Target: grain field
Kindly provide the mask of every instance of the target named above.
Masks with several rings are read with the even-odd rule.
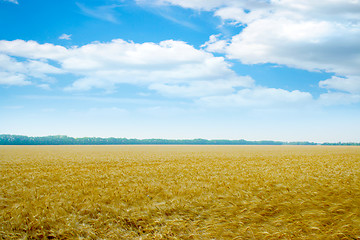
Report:
[[[0,146],[0,239],[360,239],[360,147],[292,146]]]

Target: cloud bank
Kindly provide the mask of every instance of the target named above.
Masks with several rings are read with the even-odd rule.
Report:
[[[105,43],[96,42],[79,47],[66,48],[61,46],[50,44],[40,44],[36,42],[19,40],[11,41],[0,41],[0,64],[1,74],[5,76],[1,84],[16,85],[23,85],[30,84],[31,77],[45,79],[54,74],[73,74],[79,78],[64,89],[68,91],[86,91],[96,88],[113,91],[121,84],[131,84],[148,88],[150,90],[167,97],[186,98],[194,99],[200,102],[214,103],[217,98],[229,99],[234,97],[239,98],[246,92],[252,99],[259,98],[258,100],[248,101],[249,105],[262,101],[263,94],[258,94],[262,91],[271,91],[279,101],[288,101],[289,98],[301,101],[297,96],[300,92],[291,92],[284,90],[265,89],[259,90],[251,77],[238,75],[231,69],[231,65],[222,57],[216,57],[207,51],[196,49],[192,46],[184,42],[171,40],[163,41],[157,44],[148,42],[140,44],[118,39]],[[27,58],[25,62],[16,61],[18,57]],[[60,67],[51,66],[50,61],[56,62]],[[303,93],[308,97],[308,93]]]
[[[67,48],[49,43],[41,44],[34,41],[15,40],[11,41],[0,41],[0,84],[11,85],[25,85],[34,84],[34,78],[46,82],[55,74],[72,74],[78,78],[64,89],[68,91],[88,91],[92,89],[103,89],[110,92],[115,91],[118,86],[125,83],[143,87],[149,91],[167,97],[191,99],[195,102],[215,106],[263,106],[304,103],[315,103],[311,93],[259,86],[250,76],[242,76],[233,71],[228,60],[235,60],[248,65],[271,63],[305,70],[332,73],[333,77],[319,82],[319,87],[329,92],[320,95],[316,103],[333,103],[340,101],[345,104],[359,102],[360,86],[360,0],[350,0],[299,1],[291,0],[231,0],[227,1],[219,0],[135,0],[139,4],[150,4],[154,6],[176,6],[201,11],[211,12],[225,23],[239,28],[238,33],[225,40],[221,34],[214,34],[199,50],[182,41],[168,40],[157,43],[148,42],[138,43],[116,39],[109,42],[95,42],[81,46]],[[112,12],[116,6],[106,9],[101,8],[94,11],[78,4],[82,11],[96,18],[98,12]],[[115,21],[110,13],[105,21]],[[70,35],[63,34],[60,39],[70,39]]]

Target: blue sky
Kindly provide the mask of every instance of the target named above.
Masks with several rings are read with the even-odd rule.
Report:
[[[360,142],[360,0],[326,0],[318,2],[307,0],[300,1],[290,0],[98,0],[89,1],[0,0],[0,133],[19,134],[34,136],[55,135],[142,138],[169,138],[174,139],[195,138],[333,142]]]

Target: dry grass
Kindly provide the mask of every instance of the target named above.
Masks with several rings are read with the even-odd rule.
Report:
[[[360,147],[280,146],[146,146],[0,146],[0,239],[360,239]]]

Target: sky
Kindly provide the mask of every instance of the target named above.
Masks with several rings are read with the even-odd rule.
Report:
[[[0,0],[0,134],[16,134],[32,136],[65,135],[76,137],[108,137],[190,139],[196,138],[331,142],[360,142],[360,0],[127,0],[56,1],[40,0]]]

